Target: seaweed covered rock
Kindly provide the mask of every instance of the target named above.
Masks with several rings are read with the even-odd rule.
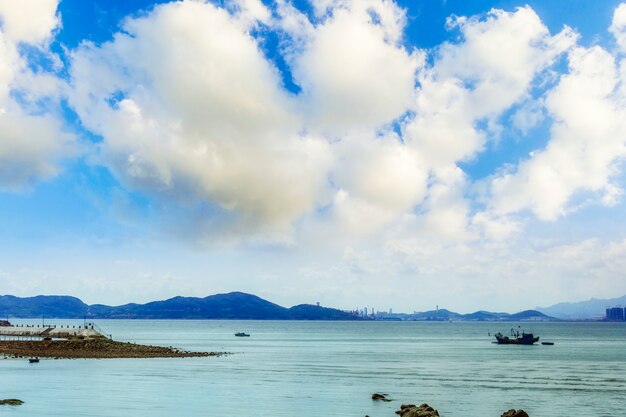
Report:
[[[520,409],[521,410],[510,409],[501,415],[501,417],[529,417],[529,416],[525,411]]]
[[[23,401],[18,399],[3,399],[5,400],[0,400],[0,405],[11,405],[15,406],[23,404]]]
[[[374,393],[371,398],[375,401],[383,401],[387,402],[391,401],[391,400],[387,398],[387,394],[378,393]]]
[[[395,412],[402,417],[439,417],[438,411],[434,409],[427,404],[422,404],[418,406],[411,404],[403,404],[400,409]]]

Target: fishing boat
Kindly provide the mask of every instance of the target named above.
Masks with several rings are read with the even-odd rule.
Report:
[[[496,342],[498,344],[509,344],[528,345],[532,345],[539,341],[539,337],[535,337],[532,333],[526,333],[522,331],[511,329],[511,336],[505,336],[499,332],[495,334]]]
[[[29,358],[29,363],[39,363],[39,358],[35,357],[36,358]]]
[[[250,334],[249,334],[242,332],[239,332],[235,333],[235,336],[238,337],[250,337]]]

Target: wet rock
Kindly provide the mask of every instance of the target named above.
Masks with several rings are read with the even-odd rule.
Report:
[[[18,399],[3,399],[5,400],[0,400],[0,405],[10,405],[15,406],[23,404],[23,401]]]
[[[377,393],[373,393],[371,399],[377,401],[383,401],[387,402],[392,401],[385,396],[388,394]]]
[[[521,410],[510,409],[501,415],[501,417],[529,417],[529,416],[525,411],[520,409]]]
[[[423,404],[419,406],[417,406],[410,404],[400,406],[402,407],[395,413],[403,417],[439,417],[438,411],[434,409],[427,404]]]

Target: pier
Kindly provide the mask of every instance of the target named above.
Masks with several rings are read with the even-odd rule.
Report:
[[[84,339],[92,339],[111,338],[111,335],[105,335],[98,326],[93,323],[85,323],[85,325],[16,325],[9,324],[0,325],[0,339],[13,339],[21,340],[26,339],[30,340],[67,339],[75,338]],[[9,323],[4,321],[2,323]]]
[[[86,322],[82,325],[22,324],[14,325],[4,320],[0,320],[0,356],[5,359],[14,358],[92,359],[121,358],[174,358],[220,356],[227,354],[227,352],[199,352],[189,351],[172,347],[144,345],[128,342],[115,341],[92,322]]]

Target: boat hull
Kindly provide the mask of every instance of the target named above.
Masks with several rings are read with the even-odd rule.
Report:
[[[510,338],[506,336],[502,336],[501,334],[495,334],[497,344],[503,344],[526,345],[533,345],[539,341],[539,337],[535,337],[531,334],[525,334],[519,337],[514,338]]]

